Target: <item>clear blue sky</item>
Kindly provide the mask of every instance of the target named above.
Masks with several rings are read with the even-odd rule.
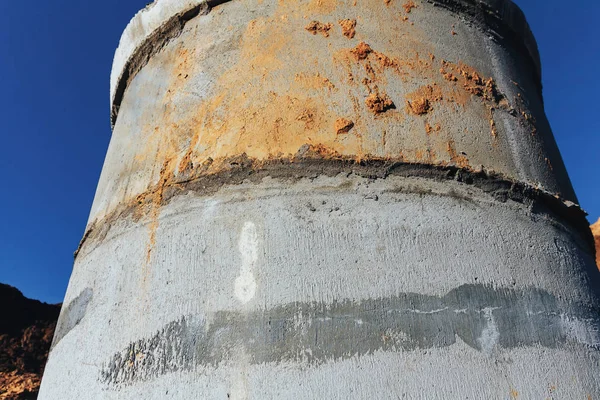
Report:
[[[73,264],[73,253],[82,237],[111,133],[109,121],[109,77],[113,54],[122,31],[130,19],[149,0],[105,0],[93,2],[79,0],[27,1],[0,0],[0,75],[3,79],[0,97],[0,120],[2,124],[0,154],[0,174],[2,181],[0,200],[0,281],[20,288],[26,296],[53,303],[62,301]],[[516,0],[528,17],[539,43],[544,71],[544,91],[546,110],[580,201],[594,222],[600,217],[600,81],[598,75],[600,68],[600,3],[596,0],[579,0],[566,3],[562,0]]]

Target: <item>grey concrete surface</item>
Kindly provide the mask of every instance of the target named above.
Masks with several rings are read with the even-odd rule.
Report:
[[[208,3],[161,0],[137,15],[125,32],[114,60],[111,100],[121,95],[111,141],[84,238],[80,245],[41,388],[39,399],[395,399],[534,398],[583,399],[600,397],[600,282],[590,238],[543,110],[535,43],[520,12],[510,2],[416,1],[255,0]]]
[[[509,398],[514,390],[522,398],[583,398],[599,394],[598,299],[593,293],[592,256],[586,243],[562,223],[515,202],[499,203],[493,197],[462,183],[437,183],[426,179],[394,178],[375,180],[342,175],[331,178],[307,179],[294,184],[267,179],[261,184],[230,186],[209,197],[192,194],[179,197],[161,209],[156,245],[149,264],[146,260],[151,221],[136,222],[127,218],[111,229],[102,243],[85,247],[79,255],[65,302],[67,308],[91,287],[95,291],[83,317],[53,348],[40,398],[76,398],[85,392],[97,398],[228,398],[321,398],[325,394],[332,398],[457,398],[474,397]]]

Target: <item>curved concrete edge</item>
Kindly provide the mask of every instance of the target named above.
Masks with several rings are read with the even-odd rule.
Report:
[[[111,107],[115,99],[115,93],[124,70],[131,57],[136,53],[143,43],[148,38],[164,24],[178,14],[187,11],[207,2],[207,0],[156,0],[137,13],[131,20],[125,29],[121,37],[117,48],[114,57],[110,79],[110,87]]]
[[[121,101],[128,83],[148,61],[152,55],[180,32],[187,21],[202,13],[206,13],[213,7],[231,0],[155,0],[134,16],[123,32],[114,57],[110,80],[110,93],[111,127],[115,124]],[[436,6],[440,6],[467,17],[477,25],[487,30],[497,38],[522,44],[528,52],[537,73],[541,92],[541,63],[537,43],[523,12],[512,0],[423,0]]]
[[[542,74],[541,59],[537,42],[524,13],[512,0],[425,0],[428,2],[448,9],[454,12],[469,16],[472,21],[494,34],[497,38],[509,41],[524,46],[526,51],[534,65],[535,71],[541,87]]]
[[[577,232],[593,252],[594,240],[587,219],[587,213],[577,204],[542,189],[509,179],[504,176],[482,170],[476,171],[459,167],[409,163],[387,160],[360,162],[352,160],[299,159],[291,160],[274,160],[256,165],[250,160],[239,159],[229,168],[219,172],[192,177],[186,176],[172,182],[168,182],[161,189],[165,192],[158,206],[167,205],[173,198],[190,193],[205,196],[213,195],[226,186],[233,186],[249,182],[257,183],[268,177],[277,180],[297,180],[317,175],[323,176],[335,176],[339,174],[353,175],[374,180],[385,179],[391,176],[406,178],[421,178],[433,181],[449,183],[454,182],[477,188],[502,204],[509,201],[528,205],[533,213],[549,213],[560,219]],[[117,221],[135,214],[143,215],[138,209],[141,203],[137,199],[133,202],[125,204],[102,217],[90,223],[74,254],[75,261],[86,243],[105,236],[109,228]],[[150,193],[157,188],[149,188]]]
[[[170,39],[169,35],[161,35],[159,31],[166,30],[165,26],[181,20],[184,25],[186,14],[189,20],[197,15],[202,8],[207,8],[216,1],[204,0],[156,0],[137,13],[130,21],[122,35],[114,57],[110,78],[110,96],[111,120],[113,127],[116,120],[118,109],[126,87],[130,79],[131,65],[133,61],[144,49],[150,40],[157,36],[163,36],[162,43],[155,47],[160,48]],[[177,29],[173,29],[172,35],[178,34]],[[152,54],[148,54],[145,64]]]

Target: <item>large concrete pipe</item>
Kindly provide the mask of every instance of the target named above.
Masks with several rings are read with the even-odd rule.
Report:
[[[80,245],[39,399],[510,399],[600,399],[599,285],[590,231],[575,197],[543,110],[538,49],[521,11],[509,0],[246,0],[242,1],[160,0],[143,9],[127,27],[116,54],[111,85],[113,134],[84,239]]]

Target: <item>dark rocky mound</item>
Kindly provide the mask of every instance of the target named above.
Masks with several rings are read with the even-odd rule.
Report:
[[[0,284],[0,400],[10,399],[12,400],[35,399],[41,382],[41,378],[47,358],[60,310],[61,305],[51,305],[27,298],[17,289],[8,285]]]

